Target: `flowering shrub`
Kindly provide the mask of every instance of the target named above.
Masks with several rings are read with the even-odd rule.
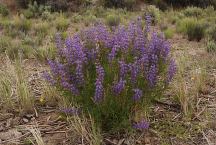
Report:
[[[172,79],[176,70],[176,66],[174,61],[170,56],[170,44],[164,39],[163,35],[155,32],[151,34],[148,32],[150,31],[151,17],[147,16],[145,28],[142,28],[142,21],[139,17],[137,21],[130,22],[128,26],[119,25],[116,29],[111,31],[104,25],[99,23],[88,29],[76,34],[72,37],[68,37],[64,43],[59,34],[57,34],[56,40],[58,51],[58,57],[54,60],[49,60],[50,72],[45,74],[46,79],[53,85],[58,86],[69,100],[78,103],[84,112],[90,112],[98,124],[104,129],[111,131],[125,129],[132,125],[131,122],[140,122],[140,120],[134,120],[136,114],[136,110],[146,109],[154,99],[161,96],[166,87]],[[135,129],[139,127],[139,125],[135,125]],[[143,125],[147,128],[148,125]]]

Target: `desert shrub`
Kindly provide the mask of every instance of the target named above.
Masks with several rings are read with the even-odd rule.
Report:
[[[60,31],[64,31],[68,28],[69,24],[69,20],[62,14],[60,14],[59,17],[57,17],[55,22],[57,30]]]
[[[110,26],[110,27],[117,26],[120,24],[121,20],[119,16],[114,14],[109,14],[106,18],[106,24]]]
[[[168,5],[165,0],[145,0],[150,4],[155,5],[157,7],[161,10],[164,11],[168,9]]]
[[[190,23],[187,27],[187,33],[186,31],[188,38],[188,40],[191,40],[189,41],[194,40],[199,41],[204,37],[205,33],[205,25],[204,27],[203,23],[195,21],[194,23]]]
[[[147,112],[151,103],[156,99],[160,98],[175,74],[176,66],[174,61],[170,55],[170,44],[162,37],[164,36],[155,32],[150,34],[149,26],[151,22],[148,16],[145,29],[142,28],[142,21],[140,18],[136,21],[131,23],[127,26],[121,25],[112,31],[107,27],[101,23],[95,25],[72,36],[67,37],[65,41],[63,41],[58,33],[56,37],[56,42],[58,53],[57,58],[48,61],[50,68],[50,72],[45,73],[44,76],[51,84],[59,88],[65,96],[65,99],[71,103],[79,105],[83,112],[90,113],[96,122],[102,129],[110,131],[124,131],[131,128],[131,121],[136,123],[132,126],[137,129],[143,129],[148,128],[148,123],[143,120],[146,116],[140,112]]]
[[[7,7],[4,5],[0,3],[0,13],[2,16],[6,16],[9,15],[9,11]]]
[[[154,25],[158,23],[160,19],[160,10],[156,7],[153,5],[151,5],[147,7],[147,11],[146,11],[145,15],[150,15],[152,19],[152,22]]]
[[[165,30],[164,31],[165,38],[169,39],[173,37],[174,36],[175,30],[171,28],[168,28]]]
[[[183,12],[184,15],[188,17],[198,17],[202,15],[203,11],[203,9],[196,7],[187,7]]]
[[[119,1],[113,0],[100,0],[100,2],[103,6],[111,8],[115,7],[113,8],[126,8],[130,10],[133,9],[136,3],[136,0],[117,0]]]
[[[212,53],[216,53],[216,42],[214,41],[209,41],[207,44],[206,50],[208,51],[206,52]]]

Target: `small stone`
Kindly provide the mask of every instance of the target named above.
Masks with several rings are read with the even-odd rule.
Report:
[[[22,136],[22,133],[18,131],[16,130],[18,129],[10,129],[12,130],[8,130],[7,132],[1,132],[0,135],[0,140],[6,140],[16,138],[20,138],[18,137]]]
[[[32,116],[31,121],[34,121],[35,119],[35,117],[33,117]]]
[[[32,114],[28,114],[24,116],[28,119],[30,119],[35,116]]]
[[[23,119],[24,123],[28,123],[30,121],[28,119],[24,118]]]

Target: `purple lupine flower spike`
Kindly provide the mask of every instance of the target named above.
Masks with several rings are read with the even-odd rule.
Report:
[[[67,115],[79,115],[81,111],[80,108],[77,108],[74,107],[70,108],[64,108],[60,109],[60,113],[61,112]]]
[[[156,85],[157,79],[157,69],[156,65],[151,65],[151,66],[148,72],[147,77],[148,82],[150,87],[154,87]]]
[[[175,61],[172,59],[170,62],[168,70],[167,78],[166,83],[167,83],[171,82],[176,72],[177,68]]]
[[[146,15],[145,20],[146,23],[145,32],[147,35],[150,31],[150,27],[152,22],[152,19],[150,15]]]
[[[141,98],[143,94],[142,90],[138,89],[133,89],[134,93],[133,100],[135,101],[139,101]]]
[[[124,78],[128,72],[129,70],[129,66],[123,61],[119,61],[120,69],[120,78]]]
[[[141,120],[141,121],[133,124],[133,128],[135,128],[135,129],[143,131],[149,128],[149,123],[144,120]]]
[[[105,73],[103,67],[99,64],[96,65],[96,70],[97,76],[95,84],[96,88],[95,89],[94,101],[97,103],[101,101],[103,99],[104,91],[103,84]]]
[[[83,70],[83,66],[82,62],[78,60],[79,61],[76,61],[77,66],[76,67],[76,76],[77,82],[79,85],[83,85],[84,83],[84,77]]]
[[[118,95],[119,94],[124,90],[126,83],[126,81],[121,78],[119,82],[118,83],[114,85],[113,89],[114,93]]]

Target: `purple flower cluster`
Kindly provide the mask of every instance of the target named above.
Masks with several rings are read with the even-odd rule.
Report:
[[[141,120],[141,121],[133,124],[133,128],[137,129],[138,130],[143,130],[141,131],[148,129],[149,127],[149,123],[144,120]]]
[[[50,67],[50,74],[45,74],[45,76],[50,83],[54,85],[59,85],[65,89],[70,90],[74,95],[79,95],[90,81],[88,80],[95,80],[93,84],[95,89],[94,96],[94,102],[99,102],[103,100],[104,96],[104,86],[110,86],[114,84],[112,88],[114,93],[118,96],[127,87],[130,89],[134,90],[134,96],[132,96],[134,100],[139,100],[144,95],[142,91],[146,88],[152,88],[156,87],[160,80],[166,80],[165,83],[169,83],[175,75],[176,69],[175,63],[170,56],[170,45],[161,34],[154,32],[150,35],[149,35],[151,23],[151,18],[148,14],[146,17],[146,25],[144,29],[142,26],[142,21],[140,17],[137,21],[133,21],[127,26],[120,25],[112,30],[109,30],[104,24],[99,23],[71,37],[66,38],[64,45],[59,33],[56,36],[56,44],[59,51],[59,55],[56,61],[49,61],[48,63]],[[102,66],[110,67],[106,77],[104,68]],[[105,84],[104,79],[105,77],[109,78],[108,84]],[[92,75],[95,71],[91,70],[96,66],[96,74]],[[166,76],[161,76],[162,72],[167,72]],[[89,76],[96,78],[88,79]],[[139,89],[133,89],[135,88],[141,88]],[[166,77],[161,79],[162,77]]]
[[[59,33],[56,36],[56,43],[58,51],[58,55],[55,60],[49,60],[50,72],[48,73],[44,73],[44,76],[51,84],[56,86],[66,92],[64,94],[71,92],[69,97],[84,108],[87,111],[95,111],[90,115],[97,115],[96,119],[101,117],[97,116],[103,116],[108,120],[103,120],[103,121],[119,119],[123,117],[116,118],[116,114],[121,114],[126,115],[125,111],[131,112],[135,108],[134,104],[139,108],[142,103],[144,98],[150,102],[157,93],[161,93],[159,87],[165,88],[173,78],[176,72],[176,66],[175,61],[171,59],[170,52],[171,47],[169,43],[164,37],[164,35],[154,32],[150,34],[151,17],[146,15],[146,27],[141,26],[143,25],[141,17],[134,21],[130,22],[128,26],[119,25],[111,30],[102,23],[98,23],[93,26],[75,34],[74,36],[66,38],[64,41]],[[144,130],[149,128],[149,123],[144,120],[142,120],[133,124],[134,129]],[[71,115],[78,114],[79,109],[73,108],[66,108],[61,110],[63,113]],[[130,114],[126,117],[130,118]]]

